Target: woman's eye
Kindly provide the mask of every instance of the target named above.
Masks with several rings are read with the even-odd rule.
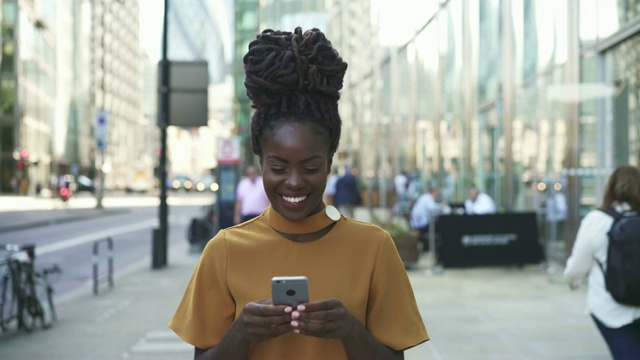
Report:
[[[270,170],[274,173],[280,174],[285,172],[285,168],[274,167],[270,167]]]
[[[306,173],[313,174],[318,172],[319,170],[319,168],[305,168],[304,170]]]

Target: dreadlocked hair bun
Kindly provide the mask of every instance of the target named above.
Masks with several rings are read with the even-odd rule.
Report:
[[[341,121],[338,111],[339,92],[342,88],[347,65],[321,31],[315,28],[303,32],[298,26],[293,32],[265,30],[250,43],[248,52],[243,58],[245,74],[245,86],[247,94],[255,111],[252,117],[251,130],[254,153],[261,155],[260,140],[270,119],[276,120],[284,114],[301,114],[309,120],[313,120],[321,129],[327,131],[332,141],[330,152],[335,152],[340,137]]]

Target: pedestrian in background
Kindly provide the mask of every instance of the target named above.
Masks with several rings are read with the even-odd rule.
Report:
[[[330,205],[334,205],[334,199],[336,188],[336,184],[339,177],[338,174],[338,168],[334,167],[328,177],[326,186],[324,194],[324,200],[325,204]]]
[[[409,179],[405,170],[400,172],[394,178],[394,188],[397,200],[402,200],[407,198],[407,193],[409,185]]]
[[[474,187],[469,190],[468,197],[464,204],[465,208],[465,213],[472,215],[487,214],[491,214],[496,213],[496,206],[494,200],[486,193],[481,191],[477,188]]]
[[[609,242],[608,233],[615,219],[602,210],[614,208],[618,213],[629,210],[640,211],[640,170],[632,166],[619,166],[611,175],[606,185],[602,202],[597,209],[587,213],[581,222],[573,247],[564,272],[566,278],[572,287],[577,287],[583,279],[587,276],[587,308],[592,318],[607,344],[614,360],[640,359],[640,307],[626,305],[618,303],[606,289],[604,275],[599,263],[606,264],[608,259],[608,250]]]
[[[440,203],[440,192],[438,188],[433,187],[429,187],[426,193],[420,195],[414,204],[411,210],[410,223],[412,228],[419,231],[420,235],[420,240],[423,245],[422,251],[427,253],[430,249],[430,245],[429,230],[433,219],[437,215],[447,211],[448,207],[445,203]]]
[[[194,359],[403,359],[403,351],[429,339],[407,273],[389,234],[378,226],[354,220],[341,215],[336,208],[323,204],[323,195],[332,161],[339,144],[342,123],[338,110],[339,93],[347,66],[322,33],[316,29],[306,31],[296,28],[294,33],[266,29],[249,44],[249,51],[244,58],[246,89],[255,110],[251,120],[252,151],[260,157],[264,186],[271,204],[257,219],[219,231],[206,246],[181,302],[169,325],[183,339],[195,347]],[[272,303],[270,287],[272,276],[307,276],[311,291],[309,301],[296,306]]]
[[[257,166],[253,165],[249,165],[245,167],[245,177],[239,183],[236,190],[236,200],[234,210],[234,224],[238,224],[254,218],[262,213],[269,205],[269,201],[264,188],[262,178],[259,174]]]
[[[352,172],[351,167],[347,165],[344,169],[344,173],[339,177],[335,185],[334,204],[342,214],[349,217],[353,217],[354,213],[354,208],[362,204],[362,200],[357,178]]]
[[[394,189],[396,197],[392,209],[394,214],[401,216],[408,217],[410,210],[410,202],[408,197],[409,179],[407,175],[406,171],[402,171],[394,177]]]
[[[560,183],[550,184],[547,187],[547,197],[545,202],[546,218],[546,222],[549,228],[553,225],[556,229],[555,238],[549,240],[556,241],[564,235],[564,225],[566,221],[568,213],[568,206],[566,198],[560,187]]]

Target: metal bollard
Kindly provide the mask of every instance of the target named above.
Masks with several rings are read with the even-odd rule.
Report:
[[[430,273],[435,274],[439,274],[443,272],[443,269],[438,258],[436,246],[436,232],[435,230],[438,217],[438,212],[430,212],[429,217],[430,217],[429,224],[429,241],[430,249],[429,253],[431,266]]]
[[[113,241],[111,237],[103,239],[94,241],[93,250],[93,289],[94,295],[98,295],[98,286],[100,281],[105,279],[98,276],[98,266],[99,260],[98,251],[99,245],[102,241],[107,243],[107,262],[108,270],[106,279],[107,279],[110,288],[112,288],[114,283],[113,280]]]

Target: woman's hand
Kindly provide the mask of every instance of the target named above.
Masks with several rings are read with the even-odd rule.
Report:
[[[285,305],[273,305],[271,299],[264,299],[246,304],[235,322],[236,330],[246,339],[252,342],[259,342],[268,340],[292,331],[291,320],[292,307]]]
[[[342,339],[351,335],[359,324],[358,320],[348,311],[341,301],[335,298],[302,304],[297,307],[291,314],[291,325],[295,332],[304,335],[326,338]]]
[[[314,337],[338,339],[342,341],[349,359],[404,359],[403,351],[396,351],[380,343],[348,310],[339,299],[334,298],[325,300],[302,304],[297,307],[291,314],[291,325],[295,333]]]

